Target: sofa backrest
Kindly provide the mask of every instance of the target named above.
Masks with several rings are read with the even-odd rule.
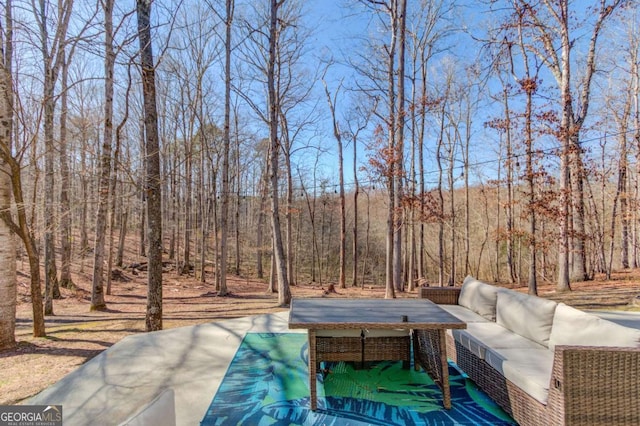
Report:
[[[640,347],[640,330],[623,326],[564,304],[560,302],[555,312],[548,348],[552,349],[558,345],[593,346],[622,347]]]
[[[498,287],[493,286],[478,280],[471,276],[467,276],[463,283],[458,300],[458,304],[474,312],[491,321],[496,321],[496,304]]]
[[[497,296],[496,313],[496,322],[500,325],[520,335],[544,346],[548,347],[555,311],[557,306],[556,302],[538,297],[529,295],[506,289],[500,289]]]

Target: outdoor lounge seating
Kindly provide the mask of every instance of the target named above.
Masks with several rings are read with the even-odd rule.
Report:
[[[482,389],[521,425],[601,424],[605,425],[640,424],[640,387],[637,380],[640,369],[640,330],[625,327],[560,303],[487,284],[468,276],[461,287],[421,287],[420,296],[429,299],[467,323],[467,329],[447,332],[447,355]],[[426,340],[423,332],[417,332],[417,340]],[[423,355],[419,349],[415,355],[419,363]]]

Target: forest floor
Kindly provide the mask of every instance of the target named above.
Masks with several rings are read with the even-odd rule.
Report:
[[[77,290],[62,289],[62,298],[53,302],[55,315],[46,317],[47,338],[32,338],[32,320],[28,277],[19,272],[17,313],[16,348],[0,352],[0,405],[18,403],[38,393],[101,352],[128,335],[144,332],[146,300],[146,272],[139,272],[136,276],[127,270],[120,280],[112,282],[112,294],[105,297],[108,310],[103,312],[90,312],[91,280],[89,268],[73,277]],[[207,283],[202,283],[192,277],[166,272],[163,276],[163,327],[166,329],[252,315],[283,311],[278,305],[277,294],[269,294],[264,281],[231,276],[227,280],[230,293],[227,297],[218,297],[210,276]],[[640,270],[617,272],[611,280],[600,279],[572,284],[572,292],[560,294],[555,293],[553,284],[541,285],[538,290],[540,295],[584,309],[619,309],[640,311],[640,307],[633,303],[640,292]],[[336,293],[326,291],[328,287],[306,283],[292,286],[293,297],[363,297],[384,298],[384,287],[375,287],[336,289]],[[397,297],[417,297],[415,293],[398,293]]]

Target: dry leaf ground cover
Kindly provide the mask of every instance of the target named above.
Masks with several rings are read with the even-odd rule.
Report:
[[[0,405],[18,403],[51,385],[82,364],[127,335],[144,332],[144,314],[146,303],[146,276],[143,271],[138,275],[124,274],[125,281],[114,281],[111,296],[106,296],[108,312],[89,312],[91,276],[87,273],[73,276],[78,289],[73,291],[62,289],[63,298],[54,302],[55,315],[46,319],[47,338],[35,338],[31,336],[31,308],[28,291],[28,277],[20,276],[19,282],[17,336],[18,344],[14,349],[0,352]],[[267,285],[261,280],[228,277],[228,284],[231,295],[219,298],[212,283],[202,283],[192,278],[168,272],[164,274],[163,301],[164,329],[251,315],[276,312],[283,309],[277,306],[277,295],[266,293]],[[540,285],[540,295],[582,308],[640,310],[633,302],[640,291],[640,271],[625,271],[616,274],[611,281],[598,280],[573,284],[573,292],[565,294],[556,294],[552,284]],[[300,284],[292,288],[293,297],[384,297],[384,288],[378,287],[337,289],[337,293],[326,293],[327,285]],[[417,297],[413,294],[398,294],[399,297]]]

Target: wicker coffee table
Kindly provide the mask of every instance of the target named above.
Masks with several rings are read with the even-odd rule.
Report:
[[[317,405],[316,372],[320,354],[320,361],[329,360],[339,360],[356,361],[360,355],[359,347],[362,351],[362,359],[366,360],[367,347],[370,339],[359,341],[357,336],[373,330],[390,330],[389,337],[382,333],[377,333],[375,339],[384,339],[379,342],[371,342],[377,351],[384,347],[391,359],[404,359],[404,355],[396,355],[404,353],[407,341],[391,331],[402,330],[428,330],[426,341],[414,340],[414,344],[426,345],[421,352],[429,355],[426,361],[421,363],[442,389],[444,407],[450,409],[451,405],[445,335],[446,329],[459,329],[466,328],[466,324],[427,299],[294,299],[291,304],[289,322],[289,329],[307,329],[309,342],[309,362],[310,406],[315,412]],[[338,345],[328,345],[334,353],[326,355],[327,335],[334,329]],[[320,340],[317,335],[320,330],[324,337]],[[319,348],[318,341],[323,341]]]

